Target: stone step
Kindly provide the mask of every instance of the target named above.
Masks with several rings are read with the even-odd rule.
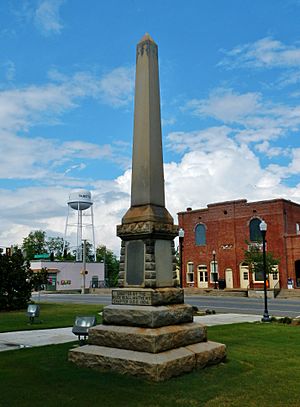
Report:
[[[184,288],[185,299],[186,298],[190,296],[198,295],[203,296],[212,296],[233,297],[247,297],[247,289],[225,289],[223,290],[211,288],[203,288],[192,287],[188,288]]]
[[[209,341],[178,348],[156,354],[94,345],[87,345],[70,350],[68,360],[82,367],[86,367],[101,371],[111,371],[123,374],[128,374],[154,381],[162,381],[191,371],[194,369],[199,369],[209,365],[218,363],[226,358],[226,346],[219,343]]]
[[[293,298],[297,299],[300,298],[300,289],[281,289],[278,295],[277,294],[277,298]]]
[[[110,305],[105,307],[103,311],[103,324],[111,325],[134,326],[154,328],[171,325],[193,322],[193,307],[187,304],[174,304],[176,305],[160,306],[124,305]]]
[[[125,326],[107,325],[99,325],[89,329],[89,344],[94,345],[105,346],[152,353],[157,353],[172,349],[181,347],[200,342],[207,341],[207,331],[206,326],[195,322],[186,324],[173,325],[157,328],[142,328]]]

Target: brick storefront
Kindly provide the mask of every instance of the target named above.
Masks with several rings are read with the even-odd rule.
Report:
[[[243,263],[244,257],[244,251],[247,247],[247,242],[250,242],[250,229],[255,230],[261,220],[265,221],[268,226],[266,237],[267,245],[267,250],[273,253],[275,257],[280,259],[277,275],[270,276],[269,287],[279,286],[286,289],[288,278],[293,278],[294,288],[300,288],[300,205],[284,199],[275,199],[266,201],[250,202],[246,200],[239,200],[210,204],[206,208],[194,210],[190,208],[183,212],[178,213],[179,227],[184,228],[184,237],[182,262],[183,266],[183,286],[206,287],[213,287],[216,274],[212,274],[214,270],[218,272],[217,278],[226,281],[227,288],[246,288],[250,285],[254,286],[261,286],[262,282],[254,277]]]

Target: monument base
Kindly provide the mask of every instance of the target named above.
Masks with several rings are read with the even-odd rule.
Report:
[[[203,342],[158,353],[139,352],[130,350],[100,346],[88,345],[73,349],[69,353],[69,360],[81,367],[86,367],[101,371],[113,371],[122,374],[128,374],[157,382],[166,380],[171,378],[209,365],[216,364],[225,359],[226,355],[226,349],[225,345],[213,342]]]
[[[129,374],[155,381],[161,381],[213,364],[217,364],[226,358],[226,348],[223,344],[207,341],[207,330],[204,325],[193,322],[193,310],[191,306],[183,302],[183,289],[161,289],[157,290],[145,289],[125,289],[114,292],[112,298],[115,303],[104,308],[103,315],[103,325],[99,325],[89,329],[88,345],[69,350],[69,360],[79,366],[91,368],[102,371],[112,371],[124,374]],[[177,298],[178,303],[173,304]],[[151,305],[155,303],[164,305]]]

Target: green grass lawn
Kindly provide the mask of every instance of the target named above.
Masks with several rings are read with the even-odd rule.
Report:
[[[101,320],[99,313],[103,309],[102,305],[72,304],[60,304],[40,303],[40,316],[33,324],[29,324],[29,320],[26,314],[26,309],[20,311],[0,312],[0,332],[38,329],[55,328],[73,326],[76,315],[97,315],[97,321],[100,322]]]
[[[217,407],[225,406],[250,407],[254,406],[265,407],[283,407],[287,406],[300,407],[300,327],[280,324],[237,324],[212,327],[208,330],[209,339],[225,343],[228,348],[228,359],[225,363],[198,371],[161,383],[152,383],[140,379],[109,373],[102,373],[77,367],[67,362],[68,350],[75,344],[66,344],[4,352],[0,353],[0,406],[11,407],[46,407],[50,406],[79,407],[91,406],[114,407],[153,407],[157,406],[168,407],[194,406]]]

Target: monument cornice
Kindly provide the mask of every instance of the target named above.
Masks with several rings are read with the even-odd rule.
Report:
[[[171,223],[161,223],[153,221],[142,221],[140,222],[135,222],[117,225],[117,236],[125,240],[135,238],[145,238],[149,237],[154,238],[154,237],[161,238],[174,239],[178,234],[178,226]]]

